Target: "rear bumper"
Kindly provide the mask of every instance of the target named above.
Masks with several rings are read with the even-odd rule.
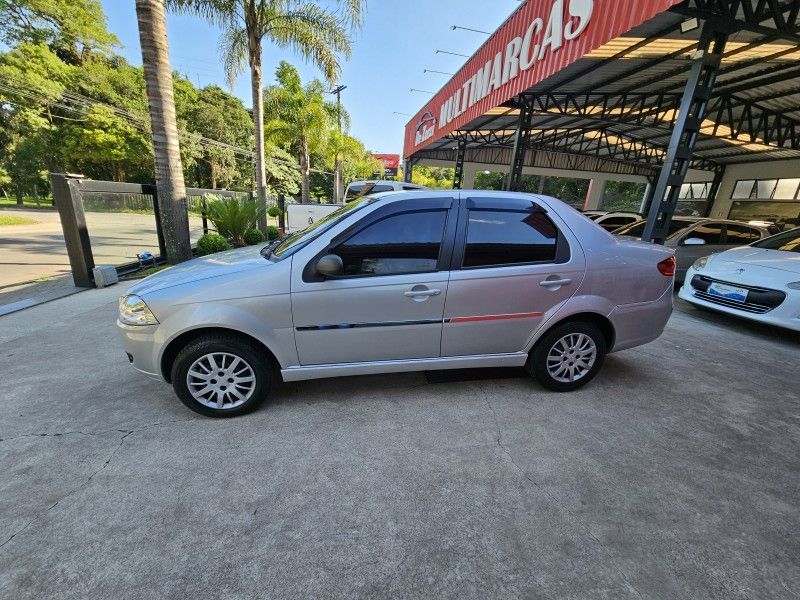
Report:
[[[673,287],[671,284],[658,299],[654,301],[622,305],[617,306],[608,316],[614,328],[615,334],[615,342],[611,351],[623,350],[645,344],[658,338],[662,333],[668,321],[673,309]]]

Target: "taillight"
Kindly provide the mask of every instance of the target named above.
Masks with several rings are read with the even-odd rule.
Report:
[[[674,256],[670,256],[670,257],[658,263],[657,266],[658,269],[661,274],[668,277],[672,277],[675,275],[676,267],[676,261]]]

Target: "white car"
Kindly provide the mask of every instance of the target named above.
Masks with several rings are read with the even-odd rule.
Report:
[[[607,231],[613,231],[617,229],[643,220],[642,215],[632,212],[626,212],[619,211],[615,212],[610,212],[594,217],[590,216],[596,223]]]
[[[761,240],[744,247],[739,247],[699,259],[688,270],[684,284],[679,293],[681,298],[695,305],[769,324],[800,331],[800,227]]]
[[[345,191],[345,202],[348,202],[356,198],[381,192],[394,191],[411,191],[427,189],[425,186],[406,182],[390,180],[364,180],[350,182]]]

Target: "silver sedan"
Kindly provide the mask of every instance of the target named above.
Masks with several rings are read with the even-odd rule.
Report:
[[[171,383],[182,403],[207,416],[232,416],[251,411],[265,399],[276,377],[288,381],[362,374],[456,368],[524,366],[543,386],[556,391],[571,391],[589,382],[598,372],[607,353],[643,344],[659,337],[671,313],[675,264],[672,249],[615,237],[555,198],[517,193],[428,190],[379,194],[354,201],[304,230],[267,247],[248,247],[192,260],[145,278],[120,299],[118,325],[128,359],[136,369]]]

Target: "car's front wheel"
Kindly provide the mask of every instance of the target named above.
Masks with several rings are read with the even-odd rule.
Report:
[[[544,335],[531,351],[526,368],[544,387],[556,391],[564,392],[578,389],[593,379],[601,367],[606,353],[605,337],[598,327],[592,323],[575,321],[558,325]]]
[[[272,378],[268,362],[261,351],[248,341],[233,335],[210,335],[193,340],[178,353],[172,368],[171,377],[175,391],[181,401],[190,409],[204,415],[214,417],[232,417],[253,411],[263,402],[271,388]]]

